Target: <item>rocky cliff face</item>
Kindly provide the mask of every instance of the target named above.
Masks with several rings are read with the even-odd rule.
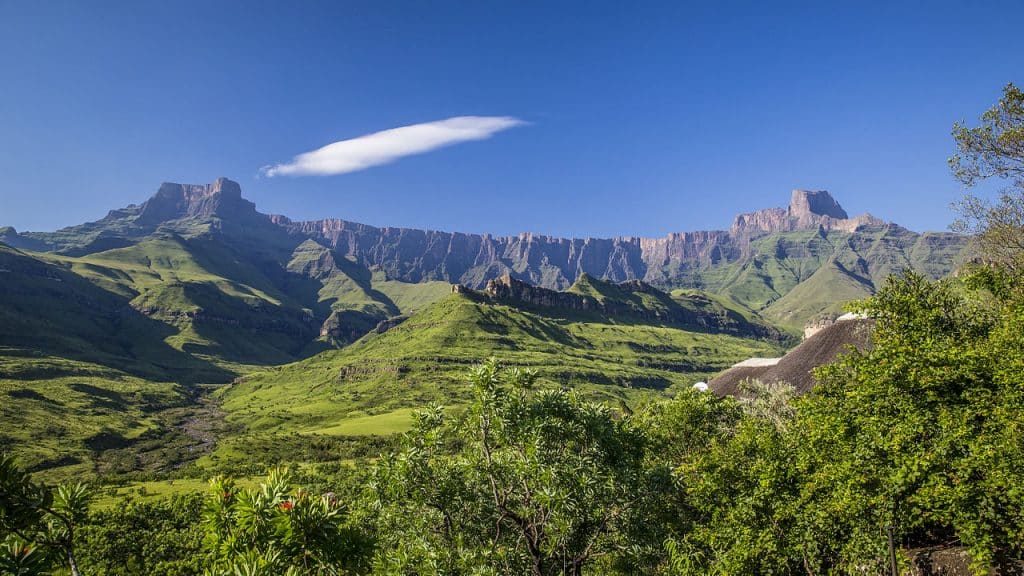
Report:
[[[850,218],[842,207],[832,197],[827,191],[793,190],[788,209],[774,208],[738,215],[735,219],[730,231],[733,236],[753,236],[775,232],[782,232],[818,228],[828,231],[835,230],[851,233],[863,227],[882,226],[885,222],[868,214]]]
[[[148,202],[113,211],[104,219],[50,233],[19,234],[11,229],[3,231],[0,241],[33,250],[49,250],[71,255],[82,255],[130,245],[159,230],[187,237],[209,233],[250,259],[261,272],[283,282],[295,272],[318,281],[326,279],[307,270],[292,270],[289,262],[297,246],[311,240],[328,252],[321,261],[305,262],[306,266],[325,269],[344,265],[349,272],[369,278],[371,271],[381,271],[387,279],[414,282],[439,280],[479,289],[503,275],[553,290],[565,290],[584,274],[617,282],[639,280],[662,287],[685,287],[717,292],[753,310],[765,310],[834,259],[839,278],[818,279],[814,311],[787,301],[785,314],[806,317],[831,300],[831,287],[863,286],[863,293],[890,273],[909,268],[937,277],[952,271],[965,239],[951,234],[919,235],[866,214],[852,219],[827,191],[794,190],[787,208],[770,208],[736,216],[731,229],[673,233],[660,238],[564,238],[526,233],[510,237],[373,226],[336,219],[295,222],[283,216],[267,216],[256,211],[252,203],[242,198],[239,184],[223,178],[208,185],[164,184]]]
[[[861,228],[886,225],[883,221],[868,215],[850,219],[828,192],[796,190],[792,194],[789,209],[774,208],[737,216],[730,231],[704,231],[677,233],[654,239],[632,237],[569,239],[528,233],[503,237],[398,228],[379,228],[338,219],[294,222],[283,216],[271,216],[271,220],[293,233],[313,238],[370,267],[383,270],[392,278],[405,281],[443,280],[482,289],[489,280],[509,273],[530,283],[553,289],[567,289],[582,273],[619,282],[634,279],[669,285],[687,271],[739,260],[750,254],[750,240],[769,233],[813,229],[853,232]]]
[[[589,296],[572,293],[556,291],[541,287],[537,287],[515,279],[509,273],[497,278],[488,281],[483,291],[490,298],[524,305],[536,308],[553,308],[583,312],[607,312],[604,306],[595,299]]]
[[[200,218],[215,217],[226,218],[251,217],[256,215],[255,204],[242,198],[240,184],[225,178],[220,178],[209,185],[187,185],[171,183],[162,184],[155,195],[141,205],[136,221],[140,225],[156,225],[167,221],[185,218]]]
[[[557,291],[531,285],[506,274],[498,278],[489,280],[482,291],[475,292],[461,285],[454,285],[453,292],[476,294],[503,303],[535,310],[554,310],[587,314],[591,313],[613,318],[630,319],[659,324],[682,326],[702,331],[720,332],[774,339],[781,338],[781,334],[772,328],[747,322],[701,296],[690,297],[689,306],[641,280],[631,280],[615,283],[599,280],[584,274],[570,291]]]

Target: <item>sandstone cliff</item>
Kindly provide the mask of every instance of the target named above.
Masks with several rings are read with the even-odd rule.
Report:
[[[187,185],[171,183],[163,183],[155,195],[140,206],[135,223],[142,226],[159,224],[167,221],[185,218],[219,217],[224,218],[252,217],[256,215],[255,204],[242,198],[240,184],[225,178],[220,178],[209,185]]]

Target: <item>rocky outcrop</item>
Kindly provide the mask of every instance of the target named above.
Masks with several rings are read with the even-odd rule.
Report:
[[[788,212],[790,217],[801,218],[816,216],[827,216],[834,219],[843,220],[849,217],[847,213],[832,197],[827,191],[793,190]]]
[[[409,316],[400,315],[380,321],[374,329],[374,333],[381,334],[399,325],[407,320]]]
[[[357,310],[333,310],[321,326],[320,337],[325,340],[335,345],[343,345],[353,342],[378,327],[382,321],[387,321],[378,315]]]
[[[0,228],[0,242],[14,248],[27,250],[42,251],[49,249],[49,246],[43,242],[19,234],[15,228],[10,226]]]
[[[155,225],[171,220],[186,218],[218,217],[223,218],[251,217],[256,215],[255,204],[242,198],[240,184],[225,178],[220,178],[209,185],[189,185],[170,183],[162,184],[156,194],[139,207],[136,223],[140,225]],[[108,218],[117,214],[112,213]]]
[[[710,302],[701,301],[692,307],[686,307],[666,293],[640,280],[631,280],[619,283],[606,282],[583,274],[570,291],[557,291],[530,285],[507,274],[488,281],[483,291],[478,293],[489,299],[519,307],[544,310],[555,310],[587,314],[591,313],[613,318],[640,320],[646,322],[682,326],[702,331],[733,333],[756,337],[777,339],[783,337],[778,331],[770,327],[749,323],[726,312],[706,305]],[[474,293],[473,291],[457,285],[452,292]]]
[[[885,225],[884,221],[867,214],[850,219],[846,212],[827,191],[793,190],[788,209],[774,208],[738,215],[735,219],[730,231],[733,236],[742,237],[750,237],[775,232],[786,232],[798,230],[819,228],[826,231],[834,230],[852,232],[864,227]]]
[[[483,293],[493,299],[511,302],[537,308],[552,308],[582,312],[609,312],[603,304],[588,296],[573,293],[556,291],[531,285],[513,278],[509,273],[498,278],[488,281]]]

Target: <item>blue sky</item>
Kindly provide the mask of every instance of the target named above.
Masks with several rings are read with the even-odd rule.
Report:
[[[372,224],[507,234],[528,231],[568,236],[659,235],[674,231],[728,227],[735,212],[785,205],[792,187],[829,189],[851,214],[867,211],[915,229],[944,229],[953,216],[947,205],[962,193],[944,163],[954,149],[949,134],[953,120],[975,118],[996,101],[1005,82],[1024,83],[1024,3],[1014,2],[279,2],[80,2],[0,0],[0,223],[24,230],[48,230],[102,217],[108,209],[143,201],[164,181],[203,183],[222,175],[237,180],[261,211],[297,218],[338,217]],[[337,175],[261,174],[261,167],[289,164],[295,156],[329,144],[389,129],[465,116],[507,117],[523,123],[444,148]]]

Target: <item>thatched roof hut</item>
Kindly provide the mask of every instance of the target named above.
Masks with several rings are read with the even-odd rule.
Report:
[[[839,355],[847,352],[852,348],[863,350],[870,346],[873,321],[854,315],[844,315],[833,324],[815,333],[780,359],[751,359],[735,365],[708,382],[709,388],[718,395],[736,395],[739,384],[748,379],[756,379],[766,382],[784,381],[794,386],[799,395],[811,390],[815,383],[811,372],[814,368],[833,362]]]

